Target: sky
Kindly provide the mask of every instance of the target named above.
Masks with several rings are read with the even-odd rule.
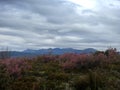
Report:
[[[103,50],[108,48],[111,47],[116,48],[120,51],[120,0],[0,0],[0,49],[6,48],[7,47],[11,50],[20,50],[31,49],[52,48],[73,48],[77,49],[94,48],[99,50]]]

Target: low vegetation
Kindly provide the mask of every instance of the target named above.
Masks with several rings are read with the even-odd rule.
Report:
[[[99,51],[93,54],[80,54],[68,53],[61,55],[44,55],[32,58],[12,58],[0,60],[0,90],[120,90],[120,56],[116,49],[109,49],[104,52]]]

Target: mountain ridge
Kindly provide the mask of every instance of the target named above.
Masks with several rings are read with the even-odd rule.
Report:
[[[51,54],[56,55],[60,55],[66,53],[72,53],[83,54],[87,54],[96,52],[97,50],[93,48],[88,48],[81,50],[70,48],[49,48],[47,49],[40,49],[36,50],[32,49],[28,49],[21,51],[10,51],[11,58],[12,57],[19,57],[28,56],[32,57],[33,56],[44,55]]]

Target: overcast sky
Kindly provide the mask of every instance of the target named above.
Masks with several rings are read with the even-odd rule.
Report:
[[[120,0],[0,0],[0,47],[1,49],[7,47],[12,50],[22,50],[27,49],[54,48],[72,48],[81,49],[90,48],[94,48],[99,50],[106,49],[111,46],[116,48],[120,50]]]

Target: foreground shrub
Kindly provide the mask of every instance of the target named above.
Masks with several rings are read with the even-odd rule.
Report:
[[[9,75],[15,78],[19,78],[18,77],[22,76],[23,73],[27,70],[31,68],[30,64],[28,64],[28,61],[23,59],[17,59],[13,58],[15,59],[8,59],[4,60],[0,63],[2,63],[3,66],[4,64],[4,68],[6,72],[6,73],[11,74]]]
[[[72,83],[75,90],[86,90],[89,86],[89,77],[87,75],[84,75],[80,76],[74,79],[73,83]]]

